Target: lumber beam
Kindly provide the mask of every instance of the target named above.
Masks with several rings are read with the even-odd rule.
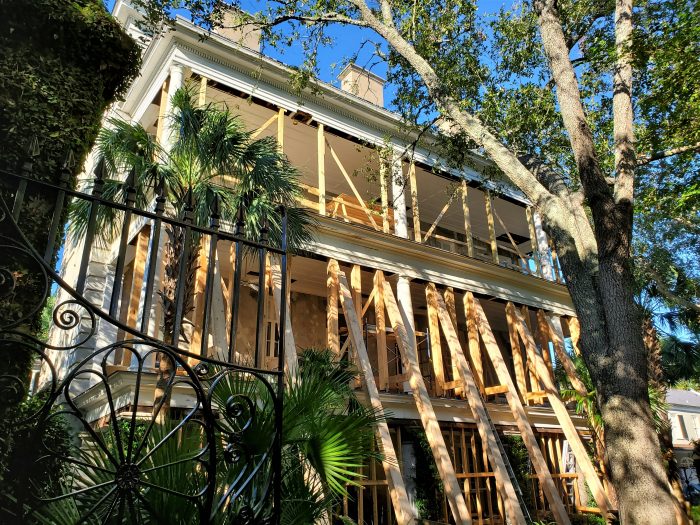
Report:
[[[145,269],[148,256],[148,248],[150,240],[150,228],[143,228],[137,235],[133,266],[133,274],[126,321],[127,326],[136,328],[141,300],[142,287],[144,283]]]
[[[390,233],[391,227],[388,210],[389,210],[388,184],[387,179],[389,168],[387,164],[387,160],[382,157],[381,152],[380,154],[379,160],[380,164],[379,176],[380,178],[380,193],[382,217],[382,227],[384,233]]]
[[[251,140],[254,140],[273,123],[278,120],[278,115],[279,114],[275,113],[257,129],[251,134]]]
[[[409,381],[414,400],[441,478],[452,514],[458,524],[471,525],[471,515],[469,511],[455,472],[448,450],[421,373],[417,353],[415,339],[412,326],[404,311],[400,310],[395,299],[390,284],[384,281],[384,292],[385,304],[390,322],[394,330],[397,340],[405,370],[411,375]]]
[[[291,376],[295,375],[298,365],[298,359],[292,326],[291,315],[291,305],[289,299],[289,294],[285,299],[287,311],[285,326],[285,343],[284,350],[285,366],[287,373]],[[271,282],[277,323],[279,321],[280,315],[283,305],[281,293],[282,275],[280,257],[275,255],[271,259]],[[290,276],[287,275],[288,281]]]
[[[548,315],[539,309],[538,316],[542,315],[542,320],[548,331],[554,347],[556,355],[563,367],[572,386],[580,396],[587,396],[588,390],[578,374],[575,365],[566,351],[565,346],[563,333],[558,318],[555,322],[551,315]]]
[[[579,343],[581,334],[581,330],[580,325],[578,318],[574,317],[568,317],[567,321],[574,353],[580,358],[581,354]]]
[[[542,277],[542,273],[539,253],[536,234],[535,227],[533,220],[533,211],[531,206],[526,207],[526,219],[528,224],[528,228],[529,232],[532,256],[535,266],[535,274]]]
[[[355,197],[366,214],[375,230],[380,230],[374,219],[372,211],[367,206],[341,161],[334,149],[327,140],[325,141],[333,159],[349,186]]]
[[[576,429],[566,408],[559,395],[558,391],[543,359],[537,353],[534,339],[527,326],[524,319],[511,302],[505,307],[510,314],[509,324],[512,320],[521,339],[525,345],[530,347],[535,356],[535,364],[541,381],[550,403],[573,452],[589,487],[603,516],[606,516],[613,507],[600,481],[586,449]]]
[[[378,388],[383,391],[388,389],[388,379],[389,375],[388,362],[388,354],[386,332],[386,327],[384,297],[383,289],[384,283],[384,275],[381,270],[377,270],[373,278],[374,284],[374,299],[375,315],[376,337],[378,372],[378,377],[379,381]]]
[[[409,180],[411,196],[412,211],[414,235],[415,241],[421,243],[422,241],[418,195],[418,191],[417,184],[415,163],[411,160],[409,167]]]
[[[165,80],[162,85],[159,102],[159,111],[156,132],[156,141],[163,146],[163,134],[165,127],[165,121],[168,103],[169,80]]]
[[[326,201],[325,166],[325,147],[324,124],[320,123],[319,122],[317,130],[317,160],[318,182],[318,196],[319,200],[318,205],[318,210],[319,214],[325,216],[326,214]]]
[[[338,319],[338,279],[339,269],[338,262],[334,259],[329,259],[327,266],[327,347],[334,352],[340,358],[339,328]]]
[[[457,324],[457,318],[455,296],[454,289],[451,287],[447,287],[444,292],[444,301],[453,324],[456,328]],[[452,377],[455,379],[459,378],[458,366],[455,360],[451,358]],[[461,388],[456,388],[454,391],[455,395],[461,395]]]
[[[468,199],[468,185],[466,180],[462,180],[461,185],[462,186],[461,191],[463,215],[464,219],[465,235],[467,246],[467,252],[468,256],[473,257],[474,255],[473,240],[471,228],[470,213]]]
[[[386,476],[389,491],[397,520],[400,525],[413,525],[416,521],[416,517],[409,499],[399,467],[399,464],[386,420],[381,419],[377,425],[377,438],[383,456],[382,463]],[[372,406],[378,413],[383,413],[383,408],[375,381],[368,354],[364,343],[362,331],[356,313],[356,309],[344,273],[338,272],[338,280],[340,291],[340,300],[349,330],[349,336],[358,358],[364,381],[363,382]]]
[[[506,364],[494,337],[484,311],[479,302],[474,298],[472,292],[467,292],[469,308],[473,310],[484,345],[498,377],[500,383],[509,387],[506,396],[508,404],[527,449],[544,493],[548,501],[556,522],[560,525],[571,525],[567,512],[553,480],[546,461],[538,445],[537,441],[522,404],[519,399]]]
[[[485,207],[487,219],[492,259],[495,264],[499,264],[500,260],[499,258],[497,240],[496,242],[495,226],[493,210],[493,203],[490,190],[484,190]]]
[[[277,117],[277,140],[278,148],[280,153],[284,153],[284,139],[285,117],[285,109],[279,107]]]
[[[189,351],[194,354],[200,354],[201,350],[203,321],[205,313],[205,293],[206,277],[208,265],[208,248],[210,240],[209,236],[202,236],[199,247],[198,262],[198,266],[195,272],[195,281],[193,303],[194,307],[192,323],[193,332],[190,340]],[[199,361],[189,356],[188,361],[189,365],[194,367]]]
[[[489,420],[486,409],[463,351],[456,332],[456,325],[453,321],[445,302],[439,295],[434,285],[429,283],[425,292],[436,296],[437,308],[441,327],[451,353],[453,365],[455,362],[465,390],[467,401],[476,420],[477,428],[489,460],[495,475],[497,490],[503,498],[507,515],[513,523],[525,525],[525,518],[518,502],[516,492],[508,474],[504,459],[499,450],[493,428],[487,423]]]
[[[467,295],[465,293],[463,300],[467,323],[468,335],[468,344],[470,360],[476,383],[481,393],[484,394],[484,379],[482,355],[479,332],[473,310],[469,308]]]
[[[444,395],[446,386],[445,381],[444,368],[439,327],[439,320],[437,308],[437,292],[433,286],[426,288],[426,294],[428,314],[429,332],[431,356],[431,361],[435,378],[435,395],[439,397]]]
[[[506,314],[508,325],[509,339],[511,347],[512,355],[517,386],[521,401],[526,401],[525,397],[528,392],[522,351],[512,312],[508,309],[506,309]]]
[[[198,106],[201,107],[205,106],[206,102],[207,86],[208,80],[206,76],[201,76],[200,81],[198,97]]]
[[[448,200],[439,213],[435,220],[432,224],[429,229],[426,233],[423,239],[424,242],[427,241],[434,231],[451,205],[457,195],[457,191],[454,191],[450,196]]]
[[[536,317],[537,323],[535,332],[540,344],[542,352],[542,357],[551,375],[554,376],[553,363],[552,364],[551,352],[549,346],[549,330],[544,316],[544,312],[539,308],[536,312]]]

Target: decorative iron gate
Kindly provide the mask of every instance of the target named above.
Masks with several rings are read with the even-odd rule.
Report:
[[[281,270],[281,298],[286,297],[286,210],[279,209],[281,242],[275,247],[265,237],[255,242],[238,235],[243,213],[230,233],[220,225],[217,209],[211,210],[210,227],[197,226],[187,208],[183,218],[168,217],[162,191],[154,193],[152,211],[136,209],[133,188],[127,188],[125,203],[105,199],[102,194],[102,169],[98,166],[92,195],[69,189],[67,172],[59,186],[35,180],[30,171],[19,174],[3,172],[0,229],[0,348],[33,354],[40,369],[38,391],[31,394],[42,401],[38,411],[19,423],[41,433],[58,417],[77,431],[76,446],[60,451],[48,441],[37,454],[37,462],[64,465],[67,470],[50,483],[30,484],[31,465],[27,465],[26,489],[16,502],[18,521],[41,521],[41,517],[62,516],[60,522],[101,523],[278,523],[280,510],[282,413],[284,376],[284,329],[278,333],[276,370],[263,370],[259,354],[263,345],[263,295],[266,258],[275,258]],[[259,265],[257,302],[255,359],[250,367],[235,361],[242,262],[245,253],[256,255]],[[187,265],[199,243],[208,247],[200,353],[182,348],[189,300],[186,296]],[[207,355],[213,311],[214,279],[220,279],[217,268],[220,246],[233,250],[235,260],[226,313],[228,354]],[[124,270],[132,232],[141,225],[151,228],[137,319],[132,323],[123,319]],[[73,265],[78,272],[73,286],[54,270],[66,210],[69,203],[83,202],[89,209],[89,217],[79,247],[62,252],[65,266]],[[114,246],[113,277],[91,275],[91,258],[98,245],[99,213],[107,209],[120,215],[121,232]],[[34,194],[56,196],[45,247],[33,245],[22,230]],[[183,244],[176,263],[175,293],[167,305],[156,283],[163,264],[165,235],[179,235]],[[25,328],[35,319],[53,289],[61,299],[51,313],[52,332],[63,335],[44,342]],[[0,400],[25,396],[28,379],[4,374],[0,378]],[[172,310],[171,340],[163,340],[152,313],[158,307]],[[285,300],[276,315],[280,326],[285,326]],[[94,294],[101,277],[105,292]]]

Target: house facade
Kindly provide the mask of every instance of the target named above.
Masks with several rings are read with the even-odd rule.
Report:
[[[668,415],[671,425],[672,441],[675,456],[679,466],[679,474],[685,490],[690,484],[699,484],[697,468],[697,456],[694,452],[695,445],[700,439],[700,393],[693,390],[685,390],[669,389],[666,398],[668,405]]]
[[[559,523],[569,523],[570,514],[613,511],[600,473],[588,457],[589,427],[559,398],[555,372],[561,370],[577,390],[583,389],[568,352],[576,352],[579,330],[573,306],[537,212],[519,192],[489,180],[495,166],[475,152],[462,170],[451,169],[430,148],[430,137],[414,147],[398,116],[383,107],[383,79],[352,64],[341,73],[339,87],[317,81],[299,94],[289,86],[290,68],[259,53],[258,34],[223,30],[209,34],[179,17],[173,30],[149,39],[135,25],[140,15],[125,2],[117,1],[113,14],[144,47],[142,72],[112,113],[138,123],[167,145],[170,96],[187,82],[196,86],[201,104],[224,104],[242,118],[255,137],[272,136],[300,173],[305,192],[301,204],[313,213],[316,224],[312,241],[287,261],[287,298],[280,296],[279,262],[273,255],[262,261],[249,257],[241,262],[239,286],[251,293],[241,293],[237,311],[239,328],[232,336],[230,293],[236,277],[232,246],[222,242],[213,253],[201,245],[186,351],[225,359],[230,346],[237,362],[262,368],[276,368],[280,331],[284,331],[288,367],[301,348],[327,348],[353,361],[361,372],[357,387],[361,399],[392,414],[378,431],[377,446],[384,458],[364,467],[360,487],[351,487],[340,512],[363,524],[415,523],[428,514],[439,523],[525,523],[522,499]],[[95,246],[82,283],[86,299],[112,312],[124,325],[138,327],[148,317],[147,333],[155,339],[162,335],[162,308],[156,299],[144,300],[149,254],[163,249],[154,245],[154,221],[141,217],[130,224],[125,262],[116,266],[118,246]],[[109,361],[111,395],[118,409],[134,403],[133,356],[114,352]],[[102,385],[87,378],[75,382],[74,402],[98,425],[109,412]],[[120,336],[117,329],[98,320],[93,343],[51,356],[59,372],[70,370],[95,348],[108,345]],[[81,238],[68,236],[60,273],[70,286],[80,280]],[[518,482],[504,452],[513,438],[528,452],[530,476]],[[211,301],[212,319],[204,334],[201,323],[211,253],[216,260]],[[53,330],[50,343],[58,346],[80,336],[83,320],[73,331]],[[255,327],[256,298],[264,285],[264,326]],[[119,268],[120,301],[108,305]],[[186,407],[192,400],[175,392],[172,407]],[[284,327],[275,312],[286,301],[288,316]],[[156,296],[162,275],[162,259],[154,275]],[[148,413],[148,396],[142,396],[138,409]],[[429,463],[435,479],[427,484],[425,470]]]

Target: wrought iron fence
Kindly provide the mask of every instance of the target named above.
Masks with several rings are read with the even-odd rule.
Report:
[[[278,523],[281,498],[281,444],[284,373],[284,329],[278,334],[276,370],[262,368],[265,261],[270,256],[277,259],[281,275],[281,298],[286,297],[286,212],[280,208],[281,243],[274,247],[265,236],[255,241],[238,235],[245,210],[241,210],[231,232],[222,226],[215,206],[207,227],[195,224],[189,205],[181,217],[169,216],[162,190],[154,192],[152,209],[136,209],[134,188],[127,188],[125,202],[115,202],[102,196],[103,172],[98,166],[91,194],[70,189],[67,171],[57,185],[36,180],[29,167],[19,174],[2,171],[0,227],[0,349],[31,354],[37,362],[34,397],[42,402],[31,416],[16,423],[41,433],[59,418],[77,432],[74,446],[59,449],[54,443],[43,441],[35,462],[60,466],[54,479],[32,480],[33,465],[28,465],[15,506],[18,521],[52,522],[51,516],[78,523]],[[259,264],[254,356],[250,367],[236,360],[241,288],[241,270],[245,253],[256,255]],[[191,288],[187,283],[192,261],[200,246],[207,246],[203,311],[195,329],[200,330],[201,348],[194,352],[187,335]],[[150,227],[137,311],[124,317],[126,287],[136,290],[124,272],[134,230],[141,225]],[[111,247],[114,255],[108,275],[92,275],[91,264],[99,247],[99,214],[106,209],[117,213],[121,232]],[[229,283],[227,312],[214,311],[214,279],[221,279],[217,266],[222,245],[232,250],[235,262]],[[36,194],[49,199],[53,207],[42,247],[24,231]],[[74,247],[59,250],[67,208],[81,202],[88,208],[87,226],[82,237],[71,236]],[[51,315],[51,338],[44,342],[30,330],[52,290],[59,297]],[[228,347],[219,355],[207,355],[213,314],[224,314]],[[0,376],[0,399],[25,397],[29,378],[6,373]],[[169,267],[174,277],[174,295],[166,297],[161,283],[166,247],[175,235],[181,244]],[[75,265],[74,283],[54,269],[57,256],[63,257],[64,267]],[[276,315],[280,326],[285,326],[286,308],[284,299]],[[170,315],[172,325],[164,330],[164,317]]]

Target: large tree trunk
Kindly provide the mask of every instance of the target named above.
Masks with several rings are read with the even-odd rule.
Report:
[[[632,183],[634,172],[632,125],[616,126],[616,170],[621,180],[614,194],[608,185],[598,162],[591,131],[587,120],[554,0],[536,0],[535,7],[538,12],[544,49],[557,89],[559,108],[568,133],[583,188],[573,193],[562,179],[529,169],[475,116],[463,110],[442,86],[439,76],[432,67],[399,32],[391,20],[388,2],[381,14],[371,10],[363,0],[351,0],[366,24],[387,40],[394,50],[403,56],[421,77],[440,111],[476,142],[497,165],[508,180],[522,190],[546,219],[547,231],[554,241],[581,326],[581,349],[595,386],[604,423],[610,474],[618,496],[622,522],[626,524],[670,525],[675,523],[675,507],[663,466],[659,444],[653,425],[648,397],[646,359],[638,310],[633,298],[632,275],[629,267],[632,226]],[[616,111],[618,118],[631,118],[629,99],[631,69],[625,66],[615,80],[626,87],[626,97],[618,100]],[[632,13],[630,0],[617,0],[622,13]],[[631,17],[617,17],[631,27]],[[619,34],[624,40],[627,27]]]

